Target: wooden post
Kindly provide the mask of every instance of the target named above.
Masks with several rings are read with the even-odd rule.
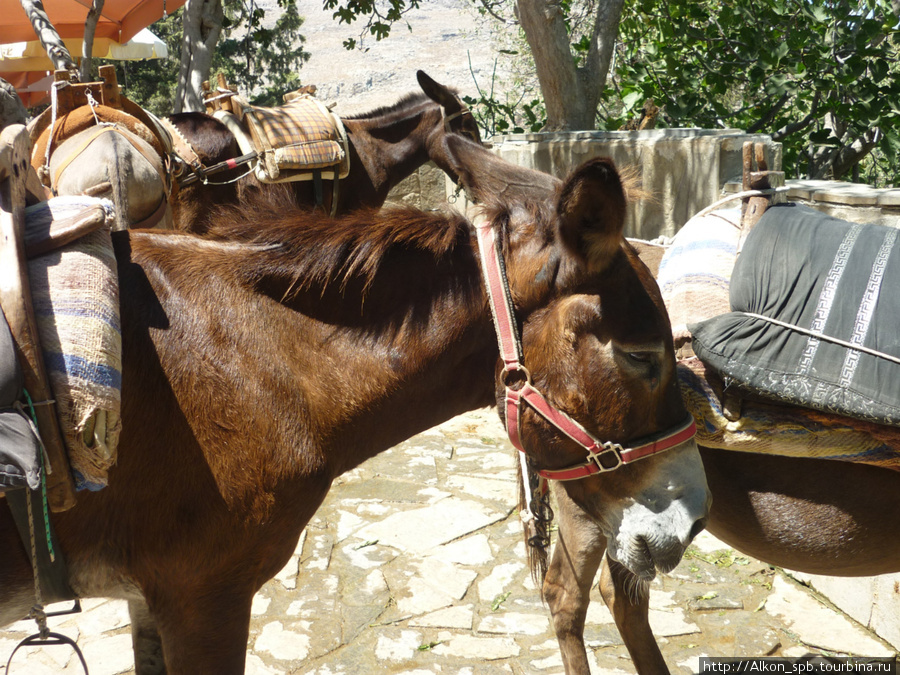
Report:
[[[778,171],[769,171],[765,155],[765,144],[747,141],[742,148],[742,160],[743,164],[742,181],[742,191],[761,190],[766,190],[785,186],[784,172]],[[747,197],[743,199],[741,222],[742,240],[771,204],[783,201],[783,197],[773,194]]]
[[[215,106],[217,110],[221,109],[227,112],[235,113],[232,103],[231,97],[224,97],[226,98],[217,99]],[[227,82],[223,73],[219,72],[217,75],[218,91],[214,94],[218,95],[221,94],[223,90],[228,90]]]
[[[54,83],[61,82],[67,83],[57,87],[57,117],[67,114],[76,107],[74,100],[74,94],[70,80],[70,72],[66,70],[56,70],[53,75]]]
[[[101,98],[102,104],[115,109],[122,109],[119,87],[117,81],[116,69],[114,65],[104,65],[99,67],[99,76],[102,81]]]
[[[36,405],[37,425],[49,459],[47,478],[48,501],[51,509],[58,512],[71,508],[75,503],[75,487],[54,405],[44,403],[53,399],[39,345],[36,321],[32,309],[30,287],[24,249],[26,178],[30,165],[31,146],[27,129],[21,125],[12,125],[0,131],[0,307],[9,324],[24,375],[25,386]]]

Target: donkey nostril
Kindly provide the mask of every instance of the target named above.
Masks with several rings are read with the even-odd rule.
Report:
[[[705,529],[708,520],[706,516],[695,521],[689,533],[687,543],[690,543],[698,535]]]

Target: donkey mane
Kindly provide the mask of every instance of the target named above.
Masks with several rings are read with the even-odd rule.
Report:
[[[342,120],[360,121],[406,114],[409,110],[426,105],[437,105],[434,101],[421,91],[407,93],[393,104],[380,106],[365,112],[341,116]],[[451,87],[447,88],[452,92],[457,95],[457,90]]]
[[[224,207],[218,210],[207,239],[247,246],[247,282],[258,287],[267,286],[270,294],[285,302],[302,296],[326,304],[359,305],[377,294],[383,303],[394,303],[395,308],[382,307],[389,314],[423,299],[422,283],[435,278],[434,267],[466,264],[477,265],[468,245],[471,237],[470,223],[458,213],[426,211],[400,206],[377,209],[361,209],[336,219],[307,208],[286,204],[284,199],[260,193],[239,207]],[[466,294],[474,292],[473,287],[465,289]],[[447,280],[454,275],[438,275]]]

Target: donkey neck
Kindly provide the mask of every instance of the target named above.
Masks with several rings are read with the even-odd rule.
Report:
[[[297,290],[287,299],[272,294],[271,278],[286,275],[284,252],[253,245],[199,241],[151,233],[132,236],[132,259],[142,268],[140,289],[127,274],[123,294],[141,298],[134,312],[126,309],[123,329],[129,336],[151,336],[161,373],[152,379],[167,382],[197,440],[233,432],[236,438],[257,435],[250,421],[265,416],[268,439],[259,443],[271,456],[257,468],[263,474],[323,471],[332,478],[421,431],[468,410],[492,404],[497,347],[477,264],[469,246],[456,246],[443,261],[431,261],[432,274],[416,280],[402,278],[404,266],[421,272],[425,260],[390,258],[362,299],[350,282],[342,298],[322,289]],[[164,331],[145,324],[147,307],[158,303]],[[280,454],[291,448],[304,448],[304,461],[286,466]],[[197,393],[215,390],[214,409],[204,409]],[[264,271],[250,286],[243,267]],[[266,257],[269,267],[253,261]],[[123,308],[134,301],[123,296]]]
[[[393,187],[409,176],[429,159],[428,146],[431,136],[442,127],[443,120],[440,106],[428,99],[409,103],[404,106],[377,112],[365,117],[347,118],[343,120],[353,147],[371,180],[373,189],[382,202]]]

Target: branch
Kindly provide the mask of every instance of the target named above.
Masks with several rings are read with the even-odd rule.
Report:
[[[102,12],[105,0],[94,0],[86,18],[82,49],[82,59],[80,73],[81,82],[90,82],[92,78],[92,58],[93,44],[97,25]]]
[[[68,70],[76,74],[77,67],[55,28],[50,21],[45,11],[41,0],[21,0],[21,4],[25,11],[32,25],[36,35],[53,63],[56,70]]]
[[[774,105],[756,122],[751,125],[747,128],[747,133],[755,133],[769,125],[778,113],[782,109],[789,99],[789,95],[785,92]]]
[[[856,165],[866,156],[871,153],[885,135],[879,127],[874,127],[859,136],[848,146],[842,147],[833,158],[831,166],[834,179],[839,179]]]
[[[810,112],[800,121],[791,123],[785,126],[771,134],[773,141],[780,142],[786,137],[799,131],[810,125],[816,118],[816,114],[820,96],[819,92],[816,91]]]
[[[506,19],[496,13],[491,4],[486,0],[480,0],[481,4],[486,12],[492,17],[503,24],[511,26],[518,26],[519,22],[514,19]]]

